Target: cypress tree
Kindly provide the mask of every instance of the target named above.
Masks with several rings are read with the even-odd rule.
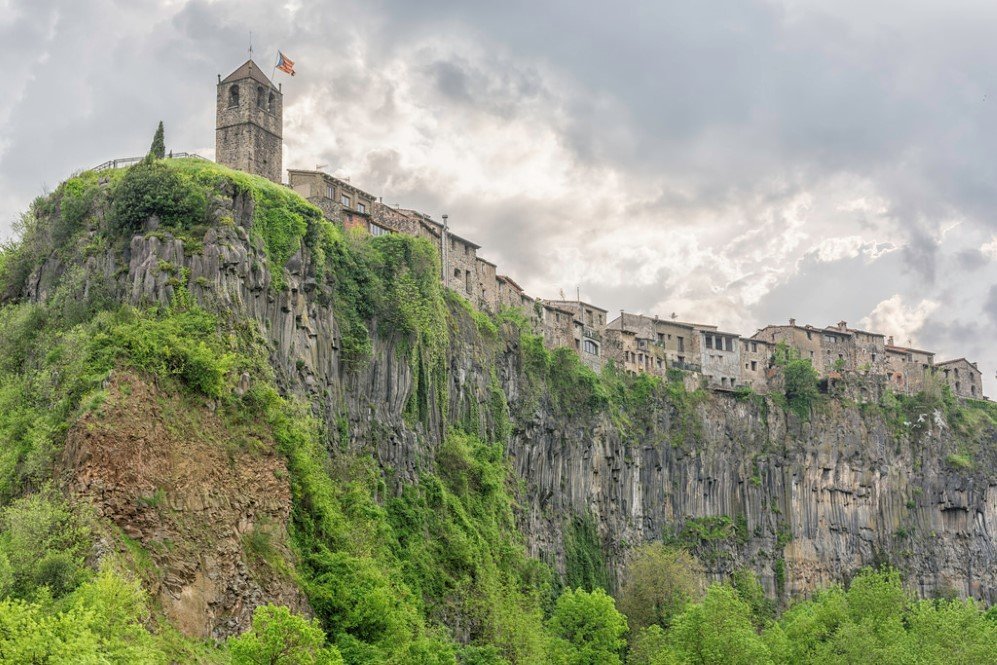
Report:
[[[162,121],[160,121],[154,136],[150,150],[149,155],[155,158],[161,159],[165,157],[164,125]]]

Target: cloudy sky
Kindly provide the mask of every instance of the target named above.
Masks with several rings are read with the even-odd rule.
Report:
[[[390,202],[449,217],[455,231],[484,245],[481,253],[539,297],[575,293],[608,309],[670,314],[749,334],[766,322],[800,321],[868,326],[946,356],[978,359],[991,396],[997,389],[997,2],[743,2],[551,0],[547,2],[273,0],[0,0],[0,59],[7,89],[0,97],[0,239],[30,200],[77,169],[146,151],[157,120],[165,120],[169,148],[213,156],[215,82],[244,61],[250,30],[258,62],[271,65],[278,47],[297,63],[297,77],[279,76],[285,91],[285,167],[326,168]]]

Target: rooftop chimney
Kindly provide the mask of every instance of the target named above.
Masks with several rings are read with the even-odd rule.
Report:
[[[839,330],[844,331],[848,330],[847,329],[847,322],[842,320],[838,322],[838,326]]]
[[[892,335],[891,335],[887,337],[887,345],[892,346],[894,345],[894,339]]]
[[[789,321],[789,325],[795,327],[796,323],[796,319],[794,318],[790,318]]]

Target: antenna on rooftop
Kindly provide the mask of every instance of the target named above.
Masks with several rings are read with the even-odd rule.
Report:
[[[253,55],[252,38],[252,31],[250,31],[249,34],[249,49],[248,47],[249,59],[251,60]]]
[[[678,316],[676,312],[672,312],[669,317],[673,320],[675,320],[679,317]]]

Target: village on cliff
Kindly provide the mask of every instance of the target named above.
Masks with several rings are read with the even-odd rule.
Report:
[[[497,312],[504,308],[519,308],[531,321],[550,348],[567,347],[575,350],[585,364],[598,372],[609,361],[626,372],[666,376],[668,370],[683,370],[690,381],[714,390],[751,389],[761,394],[771,391],[780,379],[775,363],[777,345],[783,345],[801,358],[810,360],[819,377],[830,382],[847,382],[848,377],[867,377],[899,394],[916,394],[931,380],[941,380],[960,398],[983,399],[982,374],[975,363],[963,358],[936,362],[934,352],[896,345],[891,336],[849,327],[845,320],[832,325],[799,325],[794,318],[782,325],[768,325],[749,336],[718,330],[717,326],[620,311],[612,320],[608,310],[581,300],[531,298],[511,277],[500,274],[496,265],[479,255],[479,245],[450,231],[446,214],[440,222],[419,211],[384,204],[377,197],[344,180],[319,170],[289,169],[287,185],[347,229],[361,229],[373,235],[401,233],[424,238],[439,249],[443,284],[484,311]],[[251,59],[224,78],[218,76],[216,111],[216,161],[223,165],[283,183],[282,154],[282,92]],[[130,158],[106,163],[96,168],[111,168],[132,162]]]

